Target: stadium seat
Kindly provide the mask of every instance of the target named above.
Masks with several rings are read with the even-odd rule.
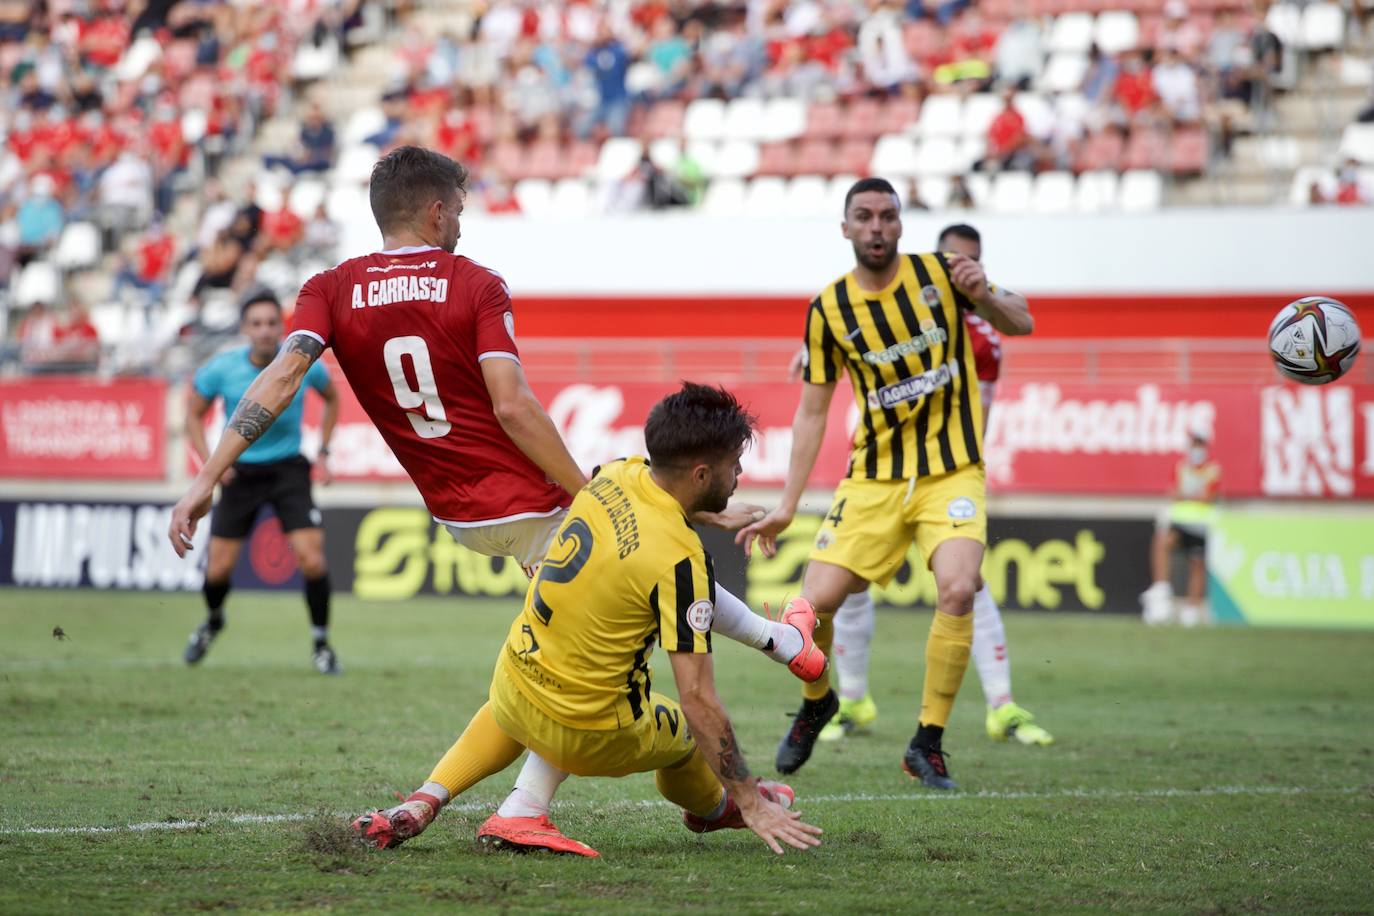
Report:
[[[370,214],[367,193],[361,186],[350,184],[337,184],[330,188],[325,198],[326,215],[335,223],[348,223],[355,220],[364,219]]]
[[[1117,171],[1104,169],[1084,172],[1079,176],[1075,187],[1074,210],[1084,213],[1092,213],[1115,209],[1117,205],[1119,178]]]
[[[765,103],[760,135],[762,139],[775,142],[795,139],[802,136],[807,130],[807,108],[805,102],[798,98],[775,98]]]
[[[548,215],[552,217],[567,219],[579,219],[591,215],[596,209],[590,182],[579,178],[564,178],[554,184],[550,197]]]
[[[727,104],[723,128],[723,139],[756,140],[764,139],[764,114],[765,108],[763,100],[750,97],[732,98]]]
[[[1115,170],[1119,168],[1124,149],[1124,140],[1118,131],[1106,130],[1089,135],[1080,147],[1075,165],[1079,172],[1103,170]]]
[[[379,132],[385,128],[387,123],[386,116],[380,107],[368,106],[353,111],[339,135],[339,142],[341,146],[345,146],[362,143],[366,138]]]
[[[99,261],[102,253],[102,241],[99,227],[93,222],[78,221],[69,223],[64,227],[51,255],[53,263],[62,270],[70,270],[92,266]]]
[[[644,151],[640,140],[630,137],[612,137],[604,141],[600,147],[594,171],[595,177],[603,181],[617,181],[629,174],[639,162]]]
[[[691,101],[686,108],[683,121],[683,134],[689,140],[718,140],[725,136],[726,105],[720,99],[701,98]]]
[[[909,133],[920,116],[921,104],[915,98],[894,97],[886,103],[883,115],[883,122],[891,132],[901,131]]]
[[[1343,134],[1339,152],[1344,156],[1355,159],[1360,162],[1366,164],[1374,163],[1374,124],[1366,123],[1354,123],[1347,126]]]
[[[924,178],[928,176],[946,176],[965,171],[961,168],[955,140],[949,137],[934,137],[923,141],[920,145],[915,164],[916,174]]]
[[[538,217],[546,216],[550,212],[553,189],[552,182],[544,179],[524,178],[514,184],[513,191],[522,213],[527,216]]]
[[[915,127],[916,134],[921,137],[951,137],[960,134],[962,120],[962,99],[956,94],[936,94],[927,98],[922,106]]]
[[[799,173],[832,174],[837,170],[837,146],[833,141],[817,138],[810,138],[802,141],[796,157],[795,166]]]
[[[1037,84],[1042,91],[1054,93],[1076,91],[1082,84],[1090,65],[1087,55],[1079,52],[1060,52],[1052,55],[1039,76]]]
[[[716,165],[719,158],[720,143],[699,139],[687,141],[685,148],[685,155],[690,159],[696,162],[706,177],[711,178],[716,176]]]
[[[151,30],[146,30],[128,46],[112,70],[113,75],[121,82],[130,82],[142,79],[149,70],[162,56],[162,47],[158,40],[151,34]]]
[[[1024,119],[1027,132],[1032,136],[1039,138],[1048,137],[1053,131],[1055,124],[1054,110],[1048,97],[1036,92],[1017,92],[1014,101],[1014,106]]]
[[[1299,207],[1309,206],[1311,202],[1311,186],[1316,184],[1324,197],[1331,197],[1336,191],[1337,185],[1334,173],[1330,168],[1306,166],[1296,170],[1290,190],[1289,203]]]
[[[974,172],[964,176],[964,181],[976,208],[981,209],[987,207],[991,193],[991,179],[987,174]]]
[[[198,143],[204,138],[208,125],[208,116],[202,108],[192,108],[183,112],[180,119],[180,128],[184,142],[189,145],[194,145]]]
[[[1133,131],[1126,147],[1123,167],[1128,170],[1144,170],[1168,168],[1169,159],[1169,139],[1162,131],[1138,129]]]
[[[722,178],[711,181],[708,185],[701,204],[701,212],[714,216],[738,216],[744,212],[745,186],[742,180],[735,178]]]
[[[848,138],[873,140],[889,130],[884,121],[882,105],[875,100],[870,98],[858,98],[851,101],[845,110],[844,119],[843,136]]]
[[[1023,213],[1030,209],[1032,193],[1032,175],[1027,171],[1004,171],[996,175],[991,183],[990,193],[987,202],[988,209],[996,213]]]
[[[985,136],[991,123],[1003,107],[1002,99],[994,93],[975,93],[966,98],[962,108],[960,132],[965,136]]]
[[[800,175],[791,179],[787,187],[786,214],[798,217],[817,217],[836,214],[829,211],[826,179],[819,175]]]
[[[1139,23],[1134,13],[1118,9],[1101,12],[1097,18],[1094,30],[1095,43],[1104,54],[1116,55],[1129,50],[1134,50],[1139,44],[1140,34]]]
[[[316,179],[302,179],[293,184],[288,195],[287,204],[293,213],[305,220],[311,219],[320,205],[325,200],[326,190],[324,183]]]
[[[667,100],[655,103],[649,111],[643,127],[645,136],[651,139],[676,138],[683,134],[685,103],[677,100]]]
[[[918,192],[922,201],[933,210],[944,209],[948,203],[950,188],[950,180],[942,176],[921,177],[918,183]]]
[[[291,63],[291,74],[293,79],[301,81],[319,80],[334,73],[340,63],[340,50],[336,41],[331,37],[316,45],[309,41],[302,41],[297,47]]]
[[[662,137],[651,141],[648,146],[651,161],[658,167],[667,171],[674,171],[682,155],[682,148],[679,140],[671,137]]]
[[[1176,131],[1169,144],[1168,159],[1169,171],[1175,175],[1199,175],[1206,169],[1208,155],[1208,143],[1206,133],[1201,129],[1195,128]]]
[[[1265,24],[1280,40],[1285,46],[1292,47],[1299,44],[1302,32],[1301,11],[1297,5],[1290,3],[1274,3],[1268,10],[1265,16]]]
[[[1051,29],[1048,42],[1048,49],[1055,53],[1067,52],[1071,53],[1086,54],[1093,43],[1094,31],[1094,20],[1091,14],[1083,12],[1066,12],[1057,16]]]
[[[972,170],[977,163],[984,158],[986,151],[986,139],[982,137],[964,137],[957,143],[954,164],[956,173],[962,173]]]
[[[822,102],[810,105],[806,114],[806,124],[804,134],[805,138],[832,139],[840,137],[843,133],[843,118],[840,106],[832,102]]]
[[[1352,54],[1345,54],[1340,57],[1339,64],[1339,80],[1342,86],[1368,87],[1374,82],[1374,62]]]
[[[333,168],[332,175],[336,182],[350,182],[365,183],[370,180],[372,170],[379,157],[379,151],[372,145],[359,143],[343,148]]]
[[[106,346],[115,346],[125,341],[127,337],[127,310],[124,304],[120,302],[94,304],[89,310],[90,321],[95,327],[102,344]]]
[[[788,199],[787,185],[785,179],[774,177],[759,177],[747,182],[744,200],[745,211],[750,217],[771,218],[781,217],[786,214]]]
[[[828,212],[836,214],[842,214],[844,209],[844,201],[849,189],[858,181],[860,176],[856,173],[841,173],[833,176],[828,182],[826,195]]]
[[[1086,122],[1091,111],[1091,105],[1081,93],[1073,92],[1067,92],[1056,96],[1054,103],[1054,110],[1055,118],[1058,123],[1071,125],[1081,128]]]
[[[1123,211],[1134,213],[1155,211],[1161,206],[1163,198],[1163,181],[1159,172],[1148,170],[1129,170],[1122,174],[1119,190],[1119,206]]]
[[[532,178],[541,178],[553,181],[566,176],[567,162],[563,148],[557,140],[537,140],[528,146],[525,152],[522,174]]]
[[[756,143],[746,140],[728,140],[720,144],[717,158],[710,174],[714,177],[748,177],[756,172],[759,164],[759,149]]]
[[[759,163],[757,170],[757,175],[780,176],[790,176],[797,173],[798,169],[797,165],[798,147],[791,143],[785,142],[764,143],[760,147]]]
[[[918,173],[918,155],[915,141],[908,137],[900,134],[888,134],[879,138],[874,147],[869,167],[872,174],[889,178],[906,178]]]
[[[20,272],[14,287],[14,303],[24,308],[39,302],[56,306],[61,300],[61,273],[54,264],[43,260],[31,260]]]
[[[1043,214],[1068,212],[1074,208],[1075,181],[1072,173],[1065,171],[1052,171],[1038,174],[1035,178],[1030,204],[1030,208],[1033,212]]]
[[[864,138],[851,138],[841,142],[836,152],[832,166],[828,171],[841,174],[851,173],[866,174],[872,156],[873,144],[871,140]]]
[[[1345,15],[1340,5],[1333,3],[1314,2],[1302,8],[1300,28],[1300,46],[1310,51],[1331,50],[1342,46],[1345,32]]]

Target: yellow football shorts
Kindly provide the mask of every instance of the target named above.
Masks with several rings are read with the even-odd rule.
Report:
[[[983,465],[974,464],[937,476],[907,480],[844,479],[838,486],[832,506],[816,537],[809,559],[838,565],[869,581],[885,586],[900,569],[913,538],[928,567],[936,547],[952,538],[971,538],[986,546],[985,477]]]
[[[526,699],[502,664],[497,664],[489,696],[491,710],[498,724],[505,733],[561,770],[580,776],[615,777],[673,767],[692,755],[695,745],[680,708],[674,699],[651,692],[642,716],[627,727],[608,730],[586,730],[574,728],[550,718]]]

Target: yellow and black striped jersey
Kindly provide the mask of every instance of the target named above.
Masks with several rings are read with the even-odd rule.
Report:
[[[880,291],[863,290],[850,272],[835,282],[810,303],[806,325],[806,382],[821,384],[837,381],[842,367],[848,370],[861,418],[854,434],[848,477],[885,480],[937,475],[982,461],[982,415],[972,343],[962,315],[974,306],[952,283],[945,254],[899,255],[900,267],[892,283]]]
[[[498,661],[531,704],[555,720],[580,729],[605,730],[625,726],[645,713],[650,687],[649,658],[657,642],[670,652],[710,653],[715,591],[713,564],[677,500],[653,481],[645,458],[633,457],[606,464],[576,496],[529,591],[523,611],[514,621]]]

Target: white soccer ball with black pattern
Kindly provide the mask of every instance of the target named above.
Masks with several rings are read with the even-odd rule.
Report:
[[[1347,372],[1355,362],[1360,346],[1360,331],[1353,313],[1342,302],[1326,297],[1312,296],[1302,298],[1284,306],[1271,322],[1269,333],[1270,352],[1278,371],[1285,377],[1306,384],[1326,384],[1339,378]]]

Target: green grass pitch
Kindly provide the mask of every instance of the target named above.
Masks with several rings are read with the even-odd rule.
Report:
[[[1147,630],[1132,618],[1010,614],[1008,628],[1017,699],[1060,739],[1052,749],[1030,749],[987,739],[977,676],[970,670],[945,739],[961,795],[936,795],[917,788],[898,768],[901,753],[914,728],[928,615],[880,611],[872,683],[881,714],[871,733],[821,748],[791,781],[804,815],[826,829],[822,848],[775,857],[747,831],[696,836],[656,796],[648,774],[621,780],[572,779],[560,791],[553,817],[566,832],[600,849],[601,860],[485,854],[474,848],[474,830],[511,785],[514,769],[477,786],[420,838],[395,851],[356,847],[341,829],[350,817],[416,787],[483,699],[495,654],[515,609],[511,602],[421,600],[386,605],[338,598],[332,634],[346,673],[326,679],[311,670],[305,610],[298,598],[236,593],[229,598],[229,625],[201,667],[188,671],[179,659],[184,639],[201,617],[199,596],[7,590],[0,600],[0,913],[261,910],[588,912],[946,912],[965,911],[1374,912],[1374,633]],[[754,772],[766,773],[799,694],[787,671],[757,654],[717,639],[717,679]],[[657,686],[672,691],[667,660],[656,654]]]

